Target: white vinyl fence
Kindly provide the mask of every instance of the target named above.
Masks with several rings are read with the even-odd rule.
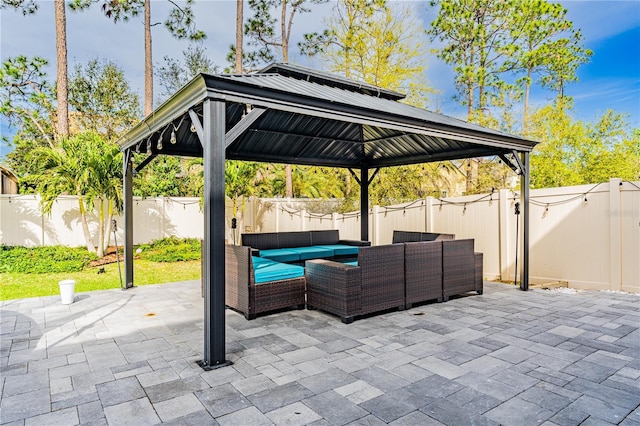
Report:
[[[532,190],[530,208],[530,277],[548,280],[564,280],[575,288],[640,292],[640,182],[623,182],[617,178],[603,184]],[[522,217],[513,213],[520,196],[506,189],[495,193],[442,199],[430,197],[401,205],[371,207],[369,215],[369,236],[374,245],[391,243],[393,230],[405,230],[452,233],[458,238],[475,238],[475,250],[484,253],[484,274],[487,279],[513,280],[515,276],[516,250],[520,268],[522,250],[521,243]],[[0,199],[0,244],[30,246],[59,244],[73,246],[85,245],[76,197],[59,197],[50,216],[40,213],[38,197],[23,195],[2,195]],[[304,207],[318,200],[262,199],[251,198],[237,206],[238,229],[231,230],[232,204],[227,202],[227,241],[239,243],[241,232],[268,232],[325,229],[338,229],[343,239],[360,239],[360,212],[341,214],[310,214]],[[169,236],[202,238],[203,232],[203,216],[198,198],[134,198],[134,245]],[[97,219],[92,213],[89,217],[91,231],[97,241]],[[119,244],[123,241],[121,218],[117,217]]]

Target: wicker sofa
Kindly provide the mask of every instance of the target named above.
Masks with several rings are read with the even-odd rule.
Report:
[[[483,277],[482,265],[483,257],[481,253],[474,253],[474,239],[462,239],[460,240],[446,240],[442,241],[442,267],[443,299],[446,303],[450,296],[475,291],[481,295],[483,291],[482,275]]]
[[[315,259],[334,259],[357,256],[359,247],[370,246],[370,241],[348,240],[339,240],[339,230],[320,230],[314,231],[275,232],[269,233],[242,233],[242,245],[252,247],[254,255],[280,262],[303,264],[306,260]]]
[[[404,243],[405,253],[405,305],[408,310],[415,304],[432,300],[443,301],[443,262],[442,241],[431,241],[427,242],[412,242]]]
[[[324,259],[310,260],[305,263],[305,274],[307,281],[307,309],[319,309],[339,316],[344,324],[351,323],[356,317],[393,308],[404,309],[405,303],[404,272],[404,245],[384,245],[371,247],[362,247],[358,254],[357,266]]]
[[[394,230],[393,232],[392,243],[406,243],[410,242],[431,241],[447,240],[451,240],[455,239],[455,234],[436,233],[426,232],[408,231],[404,231]]]
[[[225,249],[225,304],[229,307],[244,314],[245,318],[249,320],[255,318],[257,314],[286,308],[295,307],[302,310],[305,306],[305,284],[304,269],[300,266],[285,264],[266,259],[252,257],[251,247],[227,245]]]

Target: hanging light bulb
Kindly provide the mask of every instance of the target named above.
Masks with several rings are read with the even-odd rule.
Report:
[[[172,144],[176,144],[177,142],[176,134],[175,132],[175,128],[173,128],[170,137],[170,143]]]
[[[192,124],[190,128],[190,130],[193,134],[194,133],[196,132],[196,128],[195,125]]]
[[[162,150],[163,146],[162,141],[162,135],[161,135],[158,140],[157,143],[157,148],[158,150]]]
[[[135,150],[136,153],[140,153],[140,143],[136,145]]]
[[[146,152],[149,153],[151,152],[151,138],[150,136],[147,140],[146,147]]]

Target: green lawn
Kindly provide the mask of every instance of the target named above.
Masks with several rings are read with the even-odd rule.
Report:
[[[104,265],[105,273],[98,274],[99,268],[88,268],[81,272],[40,274],[4,273],[0,275],[0,300],[7,300],[60,294],[59,293],[58,281],[66,279],[76,279],[75,292],[84,292],[97,290],[119,288],[120,282],[117,263]],[[170,262],[155,262],[144,260],[134,260],[134,282],[135,286],[200,279],[201,274],[200,261]],[[121,267],[124,281],[124,264],[121,263]]]

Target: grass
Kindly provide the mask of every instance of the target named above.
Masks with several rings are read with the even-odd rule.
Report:
[[[58,282],[65,279],[76,279],[75,293],[99,290],[120,288],[120,281],[117,263],[112,263],[96,268],[88,268],[83,271],[42,274],[4,273],[0,274],[0,300],[10,300],[14,299],[54,295],[59,295]],[[200,279],[201,273],[200,261],[173,262],[169,263],[163,262],[154,262],[146,260],[134,260],[134,282],[135,286]],[[106,273],[98,274],[98,270],[103,267]],[[122,272],[124,281],[124,266],[121,262]]]

